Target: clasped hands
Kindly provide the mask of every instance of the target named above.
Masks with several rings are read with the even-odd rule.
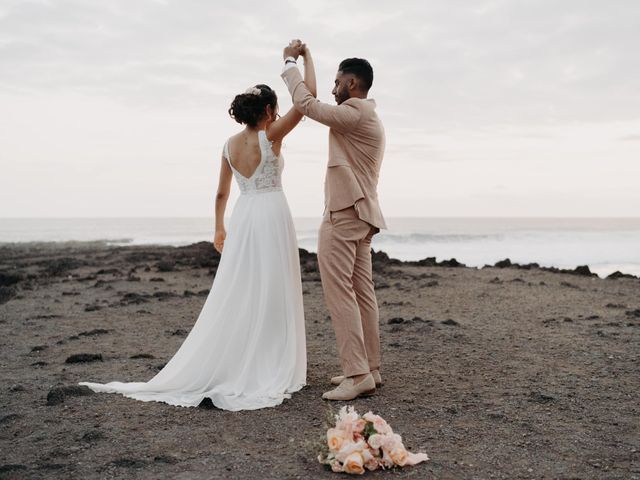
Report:
[[[285,59],[289,57],[292,57],[297,60],[300,55],[304,58],[308,50],[306,44],[299,39],[293,39],[283,50],[283,58]]]

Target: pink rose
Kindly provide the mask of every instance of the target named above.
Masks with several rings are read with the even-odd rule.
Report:
[[[362,456],[362,451],[367,448],[365,442],[361,440],[357,442],[352,442],[348,440],[343,443],[342,448],[337,452],[335,456],[337,460],[343,463],[345,462],[347,457],[353,453],[358,453]]]
[[[371,410],[363,415],[363,419],[366,421],[374,423],[376,419],[380,419],[381,417],[372,413]]]
[[[366,462],[372,458],[373,458],[373,455],[369,448],[366,448],[366,445],[365,448],[360,452],[363,458],[364,462]]]
[[[361,433],[363,432],[367,422],[364,419],[360,418],[354,422],[353,425],[353,431],[357,433]]]
[[[389,468],[394,466],[394,463],[389,454],[388,451],[383,449],[382,452],[382,457],[379,461],[379,463],[384,469],[385,467]]]
[[[373,423],[375,429],[378,433],[385,434],[393,433],[391,428],[385,420],[380,417],[378,417]]]
[[[365,461],[364,466],[367,470],[371,471],[375,470],[379,468],[379,460],[375,457],[372,456],[369,460]]]
[[[389,452],[389,456],[395,465],[404,466],[407,462],[408,457],[408,453],[404,447],[401,444],[396,446]]]
[[[375,429],[378,433],[383,434],[392,433],[392,429],[385,420],[381,417],[372,413],[373,412],[368,412],[363,415],[364,420],[372,423]]]
[[[335,452],[339,451],[342,447],[346,440],[345,432],[339,429],[335,428],[330,428],[327,432],[327,443],[330,451]]]
[[[402,446],[402,439],[400,435],[394,433],[390,433],[383,436],[382,445],[383,450],[391,451],[398,446]]]
[[[381,457],[381,450],[379,449],[374,449],[370,447],[368,448],[369,452],[373,457],[377,457],[377,458]]]
[[[353,452],[346,458],[343,467],[344,473],[355,474],[363,474],[365,470],[364,467],[364,461],[362,455],[358,452]]]

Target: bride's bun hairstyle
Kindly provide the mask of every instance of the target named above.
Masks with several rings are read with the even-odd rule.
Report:
[[[266,115],[266,108],[269,104],[275,111],[277,104],[277,94],[268,86],[263,84],[259,84],[254,87],[250,87],[246,92],[235,96],[228,111],[229,115],[238,123],[245,124],[251,127],[256,127],[258,122]]]

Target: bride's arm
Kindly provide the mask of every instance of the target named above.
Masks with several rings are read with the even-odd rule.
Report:
[[[215,224],[214,247],[218,252],[222,253],[226,236],[226,233],[224,225],[224,215],[230,192],[232,176],[233,176],[231,169],[227,160],[223,154],[221,161],[220,175],[218,188],[215,201]]]
[[[293,107],[291,107],[289,111],[283,116],[269,125],[266,130],[266,135],[269,140],[273,142],[280,142],[300,121],[304,116]]]
[[[304,82],[308,89],[314,97],[317,97],[317,90],[315,69],[313,61],[310,50],[304,44],[304,49],[302,50],[301,55],[304,60]]]
[[[292,107],[284,116],[270,124],[266,132],[268,139],[274,142],[279,142],[299,123],[303,116],[296,108]],[[310,51],[305,45],[300,55],[304,58],[304,81],[307,87],[314,97],[316,96],[316,79],[314,66]]]

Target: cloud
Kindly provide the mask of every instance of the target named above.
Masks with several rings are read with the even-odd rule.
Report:
[[[456,178],[455,186],[431,184],[442,198],[482,192],[492,185],[517,185],[525,195],[542,183],[576,183],[575,191],[595,191],[640,176],[634,153],[640,103],[640,62],[634,61],[640,38],[640,7],[635,0],[614,1],[490,0],[475,2],[354,0],[209,2],[202,0],[156,0],[89,2],[82,0],[5,0],[0,8],[0,91],[5,119],[1,118],[0,159],[2,166],[63,158],[68,171],[59,171],[60,186],[93,182],[74,165],[129,164],[158,176],[157,182],[169,181],[154,167],[160,155],[164,164],[185,162],[185,169],[218,166],[219,150],[225,138],[239,127],[226,114],[232,96],[261,81],[277,89],[282,111],[291,105],[280,76],[282,45],[299,36],[309,43],[317,66],[319,98],[332,103],[330,92],[338,62],[349,55],[369,58],[375,69],[373,91],[387,134],[387,155],[383,169],[385,194],[403,197],[424,188],[423,178]],[[306,170],[321,176],[326,158],[326,127],[305,123],[287,141],[287,182],[304,184]],[[0,204],[15,205],[7,199],[20,193],[0,177]],[[33,177],[25,167],[15,168],[21,176],[13,184],[28,183]],[[294,213],[316,211],[302,200],[294,204]],[[40,209],[34,202],[25,212]],[[590,178],[576,182],[587,171]]]
[[[622,120],[635,117],[640,101],[637,85],[640,75],[640,64],[628,61],[635,55],[631,48],[640,38],[636,27],[640,18],[636,3],[630,0],[607,5],[595,2],[486,2],[470,4],[444,2],[352,2],[270,2],[212,3],[195,1],[85,2],[77,0],[59,0],[47,2],[9,2],[0,19],[0,81],[4,89],[73,90],[114,96],[135,104],[156,102],[159,96],[192,105],[210,101],[212,90],[229,96],[240,82],[233,79],[274,76],[281,46],[293,36],[305,36],[318,59],[319,74],[332,75],[336,65],[344,56],[361,55],[371,59],[377,72],[374,92],[392,115],[419,111],[419,122],[428,128],[436,124],[465,125],[562,122]],[[202,88],[206,82],[216,87]]]
[[[630,142],[640,141],[640,134],[636,134],[638,135],[628,135],[622,136],[618,138],[619,141]]]

